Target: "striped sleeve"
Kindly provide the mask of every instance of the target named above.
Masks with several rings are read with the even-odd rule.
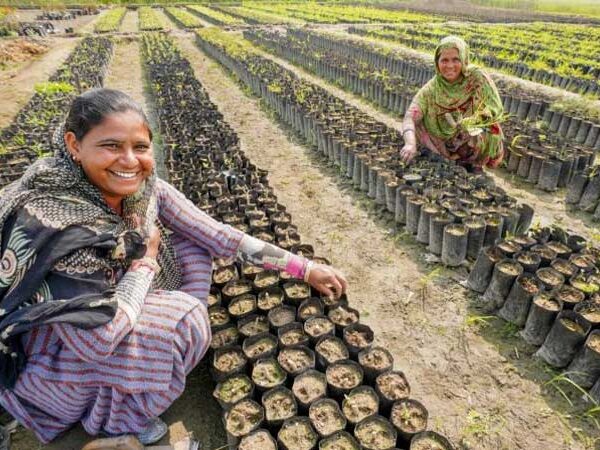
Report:
[[[65,345],[82,360],[89,362],[94,362],[102,360],[110,356],[118,345],[131,330],[137,321],[155,273],[143,266],[135,270],[130,270],[120,279],[112,299],[117,299],[118,307],[117,312],[112,320],[104,325],[91,329],[81,329],[69,324],[53,324],[52,327]]]
[[[186,238],[200,247],[205,248],[213,258],[228,258],[235,257],[244,233],[228,225],[218,222],[202,211],[171,185],[162,180],[157,181],[157,196],[160,222],[172,231]]]

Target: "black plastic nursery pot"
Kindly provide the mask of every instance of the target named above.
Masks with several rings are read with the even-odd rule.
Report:
[[[278,354],[277,359],[282,368],[293,378],[308,369],[315,369],[315,353],[309,347],[298,345],[300,346],[292,346],[281,349]]]
[[[229,409],[224,415],[224,424],[227,435],[228,443],[230,445],[238,446],[240,438],[254,431],[260,427],[264,420],[264,408],[256,402],[250,399],[245,399],[238,402]]]
[[[454,450],[452,444],[448,440],[448,439],[441,435],[432,431],[425,431],[415,435],[412,439],[409,450]]]
[[[281,348],[298,345],[309,345],[309,337],[304,331],[303,324],[300,322],[293,322],[283,326],[278,329],[278,339],[279,347]]]
[[[302,302],[298,308],[297,315],[297,320],[303,322],[307,320],[312,317],[318,316],[322,316],[324,313],[324,306],[322,301],[319,298],[313,297]]]
[[[406,205],[406,222],[405,227],[408,232],[412,234],[417,234],[420,216],[421,214],[421,209],[427,201],[425,197],[421,195],[416,194],[407,198]]]
[[[328,389],[326,376],[323,373],[313,369],[308,369],[296,377],[292,386],[292,391],[297,401],[299,407],[302,412],[308,412],[308,409],[311,404],[327,396]]]
[[[292,392],[284,386],[280,386],[266,391],[262,394],[261,401],[265,411],[265,423],[267,428],[272,431],[276,430],[282,425],[284,421],[297,415],[298,411],[298,406],[295,398]]]
[[[468,228],[462,224],[449,224],[444,229],[441,258],[443,264],[447,266],[454,267],[458,266],[467,258],[468,240]]]
[[[241,319],[237,323],[237,327],[240,334],[243,338],[249,337],[264,333],[269,331],[270,327],[269,326],[268,318],[265,316],[256,314],[252,314]]]
[[[245,372],[248,362],[243,352],[241,347],[237,345],[219,348],[214,351],[211,368],[211,374],[214,380],[221,381],[231,375]]]
[[[430,222],[431,218],[437,214],[438,214],[442,211],[439,206],[433,203],[427,203],[421,206],[420,213],[420,217],[418,222],[417,233],[417,241],[424,244],[429,244]]]
[[[374,389],[369,386],[363,385],[353,389],[350,393],[345,396],[342,402],[342,411],[349,424],[355,425],[368,417],[378,414],[379,410],[379,397]]]
[[[217,384],[213,392],[213,396],[219,403],[223,410],[228,410],[236,403],[244,399],[253,397],[255,388],[254,385],[248,376],[244,374],[234,374],[224,379],[224,380]]]
[[[304,301],[310,298],[311,294],[311,290],[310,285],[301,281],[289,281],[283,285],[283,289],[285,294],[285,301],[289,304],[297,307]]]
[[[331,334],[321,336],[315,346],[316,364],[318,369],[323,371],[331,364],[342,360],[349,359],[350,354],[344,342],[339,338]]]
[[[253,280],[253,284],[254,292],[257,294],[266,289],[276,287],[280,279],[279,272],[272,270],[265,270],[256,274]]]
[[[554,367],[559,368],[565,367],[570,363],[578,349],[583,343],[591,328],[590,324],[578,314],[572,311],[562,310],[558,315],[542,346],[535,355]]]
[[[530,344],[538,347],[543,344],[557,316],[561,310],[561,302],[554,299],[551,293],[546,292],[542,292],[534,297],[528,314],[524,329],[520,333],[524,340]]]
[[[258,294],[257,303],[257,307],[260,312],[266,313],[275,308],[282,305],[284,298],[284,293],[282,289],[278,287],[272,287],[274,288],[269,288],[262,291]]]
[[[483,246],[491,246],[496,245],[502,236],[503,224],[503,219],[501,215],[496,213],[489,213],[485,215],[486,227]]]
[[[329,365],[326,370],[326,378],[328,387],[331,397],[341,401],[350,391],[362,384],[364,376],[363,370],[357,362],[348,359],[346,360],[338,361]]]
[[[580,315],[591,325],[592,329],[600,329],[600,303],[597,301],[597,297],[587,300],[583,301],[577,304],[573,309],[573,310]]]
[[[481,303],[487,311],[493,311],[501,307],[504,303],[510,291],[515,280],[523,273],[523,269],[521,265],[515,261],[510,259],[504,259],[495,265],[491,281],[481,299]]]
[[[543,289],[548,291],[552,291],[558,288],[564,284],[565,278],[561,273],[550,267],[544,267],[546,268],[541,268],[536,271],[536,277],[542,284]]]
[[[355,323],[348,326],[343,329],[343,341],[349,351],[351,358],[356,360],[360,352],[368,349],[372,346],[374,339],[374,332],[369,326],[359,323]]]
[[[309,338],[311,344],[315,345],[319,340],[325,336],[335,336],[335,332],[336,328],[335,324],[331,321],[329,317],[322,315],[317,315],[307,319],[304,324],[304,330]]]
[[[283,369],[279,363],[275,358],[263,358],[254,362],[251,377],[258,391],[263,392],[284,385],[288,374]]]
[[[479,217],[472,217],[464,221],[464,224],[468,231],[467,258],[472,259],[476,259],[484,243],[486,223],[484,219]]]
[[[389,450],[395,448],[397,440],[397,432],[391,423],[384,416],[374,415],[366,418],[355,426],[354,434],[363,449],[368,450]]]
[[[514,282],[504,304],[499,311],[498,315],[505,320],[521,327],[525,324],[531,305],[533,297],[539,293],[542,289],[542,283],[533,275],[529,273],[522,273]]]
[[[380,410],[384,415],[389,416],[393,403],[410,397],[410,385],[406,377],[403,372],[395,370],[391,370],[383,373],[376,378],[375,385],[375,389],[380,399]]]
[[[220,348],[227,347],[235,345],[239,342],[240,338],[240,333],[238,329],[235,325],[231,325],[219,330],[213,331],[210,346],[211,350],[216,350]]]
[[[347,425],[347,421],[342,412],[338,404],[334,399],[324,398],[314,402],[310,405],[308,414],[314,429],[316,430],[321,438],[329,436],[336,432],[343,431]]]
[[[263,429],[258,429],[248,434],[240,439],[238,447],[239,450],[255,450],[259,449],[264,450],[277,450],[277,443],[271,434],[267,430]]]
[[[345,431],[341,431],[335,433],[328,437],[323,439],[319,443],[319,450],[361,450],[360,445],[354,436],[349,433]]]
[[[378,376],[383,373],[393,369],[393,364],[394,362],[393,357],[389,351],[382,347],[374,346],[361,351],[358,355],[358,362],[363,369],[365,381],[369,384],[373,384]]]
[[[251,293],[253,289],[251,281],[247,280],[235,280],[227,282],[221,291],[222,295],[222,300],[223,306],[228,306],[232,299],[236,297]]]
[[[292,306],[282,305],[283,306],[276,307],[270,310],[267,315],[270,327],[273,332],[277,333],[277,330],[283,326],[288,324],[294,322],[296,317],[296,308]]]
[[[467,280],[467,286],[472,290],[479,293],[484,293],[490,283],[495,265],[504,258],[503,253],[494,246],[483,247],[476,260]]]
[[[256,311],[257,307],[257,303],[256,296],[252,294],[244,294],[239,296],[235,297],[229,302],[228,311],[232,319],[236,321],[241,319],[252,314]]]
[[[359,311],[346,305],[341,305],[329,311],[328,314],[329,319],[335,324],[336,335],[343,338],[343,332],[344,328],[348,326],[359,322],[360,315]]]
[[[309,418],[298,416],[285,420],[277,436],[278,445],[280,450],[311,450],[315,448],[317,444],[319,436],[312,426]]]
[[[567,377],[569,378],[582,388],[587,389],[591,388],[600,377],[600,330],[595,330],[590,333],[583,346],[576,355],[568,367],[565,372]]]
[[[393,404],[390,415],[390,420],[398,434],[398,448],[405,448],[411,441],[415,434],[425,431],[427,427],[428,417],[428,411],[423,404],[413,399],[404,399],[398,401]]]
[[[563,275],[566,279],[570,279],[574,275],[575,275],[578,270],[576,266],[568,261],[562,258],[558,258],[551,262],[550,268],[551,267],[558,272]],[[533,271],[527,270],[534,273],[537,269]]]
[[[453,218],[449,214],[445,213],[441,213],[431,217],[430,222],[429,243],[428,250],[435,255],[439,256],[442,254],[443,246],[444,231],[445,227],[453,222]]]
[[[275,336],[267,332],[264,332],[245,338],[242,344],[242,349],[246,358],[251,362],[254,362],[260,359],[268,358],[274,356],[278,348],[278,341]]]
[[[514,255],[514,259],[524,268],[524,272],[535,273],[538,269],[541,262],[541,256],[535,252],[527,251],[521,251]]]

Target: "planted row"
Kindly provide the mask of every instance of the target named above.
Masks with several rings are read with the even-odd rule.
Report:
[[[107,11],[100,17],[96,23],[94,28],[95,32],[100,33],[113,32],[118,31],[126,13],[127,9],[123,7],[118,7]]]
[[[204,20],[215,25],[243,25],[246,23],[241,19],[239,18],[215,9],[200,5],[188,5],[187,8],[194,14],[195,14]]]
[[[590,396],[600,403],[600,270],[600,250],[591,246],[580,236],[569,234],[560,229],[541,228],[527,235],[521,235],[482,249],[467,281],[468,287],[481,294],[477,303],[487,312],[495,312],[498,316],[522,329],[521,336],[530,344],[539,348],[535,355],[553,367],[565,370],[564,374],[581,388],[591,389]]]
[[[151,31],[162,30],[164,26],[160,17],[158,14],[156,9],[151,7],[146,6],[138,8],[139,22],[139,27],[141,31]]]
[[[283,448],[331,448],[358,449],[358,441],[366,448],[391,448],[397,445],[397,432],[390,421],[377,412],[390,417],[393,400],[400,400],[395,410],[396,425],[409,432],[401,438],[413,442],[411,449],[421,449],[439,442],[439,449],[452,449],[446,438],[429,431],[412,438],[427,426],[427,410],[418,402],[409,399],[410,387],[403,373],[393,370],[393,359],[387,351],[373,347],[374,336],[368,327],[359,323],[359,313],[349,306],[346,297],[336,301],[315,296],[309,285],[286,274],[249,265],[236,263],[218,266],[213,273],[213,281],[208,303],[213,336],[210,357],[211,374],[218,383],[214,394],[224,409],[224,422],[231,445],[251,450],[275,448],[275,435]],[[194,76],[192,69],[169,38],[161,35],[145,35],[142,42],[146,71],[167,152],[166,160],[171,180],[208,213],[247,232],[317,261],[327,263],[326,259],[315,257],[313,247],[302,243],[290,216],[274,195],[266,179],[267,173],[253,166],[240,150],[238,138],[222,117]],[[343,409],[357,426],[353,436],[339,428],[343,393],[352,396]],[[324,365],[317,366],[317,354]],[[370,409],[364,412],[364,399]],[[326,379],[334,387],[322,384]],[[381,432],[374,439],[371,432]]]
[[[198,18],[191,13],[187,11],[182,8],[174,7],[165,7],[165,13],[182,28],[189,29],[198,28],[202,27],[202,23],[198,19]]]
[[[238,6],[224,7],[212,5],[211,8],[240,19],[249,24],[257,25],[258,24],[275,24],[298,25],[305,24],[301,20],[261,11],[243,6]]]
[[[105,75],[112,55],[113,45],[111,39],[99,38],[85,38],[78,44],[66,60],[49,79],[48,82],[36,85],[36,92],[29,101],[19,112],[8,127],[0,131],[0,187],[5,185],[19,178],[32,161],[40,157],[48,155],[52,150],[51,144],[53,131],[60,125],[73,98],[80,93],[91,88],[102,86]]]

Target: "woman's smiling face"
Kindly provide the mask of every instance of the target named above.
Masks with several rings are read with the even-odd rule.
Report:
[[[444,79],[451,83],[452,83],[458,80],[462,74],[462,63],[460,58],[458,49],[454,48],[441,50],[438,60],[438,68]]]
[[[109,205],[115,209],[120,211],[120,203],[124,198],[137,192],[144,180],[150,176],[154,167],[153,151],[149,131],[142,117],[134,111],[127,111],[108,115],[100,123],[89,130],[82,139],[78,141],[74,133],[70,132],[65,133],[65,141],[68,149],[76,162],[80,164],[91,183],[98,187]]]

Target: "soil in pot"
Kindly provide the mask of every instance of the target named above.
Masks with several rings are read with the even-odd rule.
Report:
[[[589,323],[578,314],[570,310],[563,310],[557,317],[542,346],[535,355],[554,367],[561,368],[566,366],[570,363],[578,349],[579,349],[591,327]]]
[[[291,304],[297,306],[303,301],[310,297],[310,286],[306,283],[299,281],[290,281],[292,282],[285,283],[283,287],[285,295],[286,300]]]
[[[282,385],[286,379],[286,373],[274,358],[259,359],[254,365],[252,372],[252,379],[256,386],[261,389],[264,390],[270,389]]]
[[[213,306],[208,309],[209,319],[211,328],[213,329],[225,326],[230,322],[230,316],[226,309],[222,307],[217,306]]]
[[[240,450],[277,450],[276,442],[269,432],[263,429],[259,429],[243,437],[240,441],[238,448]]]
[[[349,358],[349,351],[341,339],[331,335],[327,335],[320,338],[315,347],[317,361],[319,368],[324,369],[331,364],[338,361],[344,360]]]
[[[309,369],[296,377],[292,386],[292,390],[296,398],[301,406],[306,407],[317,400],[326,396],[327,392],[327,382],[324,374],[315,370]]]
[[[331,320],[336,326],[336,328],[340,333],[345,327],[358,322],[359,318],[359,314],[357,310],[354,309],[347,306],[342,305],[328,312],[328,316]]]
[[[343,331],[343,339],[352,357],[356,358],[359,352],[370,347],[374,340],[374,334],[372,329],[366,325],[358,323],[356,323],[346,327]]]
[[[213,286],[210,291],[209,295],[207,297],[207,304],[209,308],[215,306],[219,306],[221,302],[221,295],[219,291]]]
[[[312,426],[308,417],[293,417],[295,418],[288,419],[284,422],[281,429],[278,434],[278,440],[281,450],[311,450],[316,446],[318,439],[318,435]]]
[[[413,438],[410,446],[410,450],[453,450],[453,447],[447,439],[443,436],[437,433],[430,431],[427,431],[416,434]]]
[[[321,296],[321,300],[323,303],[327,312],[331,311],[339,306],[348,306],[348,300],[346,294],[342,294],[341,298],[336,299],[335,297],[330,297],[323,295]]]
[[[390,420],[398,432],[402,439],[406,442],[410,442],[413,435],[426,430],[428,419],[428,411],[420,402],[410,399],[403,399],[393,404],[390,416]]]
[[[239,437],[246,435],[260,426],[264,418],[264,408],[254,401],[249,399],[245,399],[235,404],[225,415],[225,428],[228,433],[234,436]]]
[[[351,391],[344,399],[342,402],[342,410],[349,423],[356,424],[360,422],[364,419],[378,413],[379,407],[379,398],[374,389],[369,386],[359,386]]]
[[[382,347],[372,347],[372,348],[361,351],[358,356],[358,361],[364,372],[366,381],[370,384],[374,382],[378,375],[393,368],[393,357],[389,351]]]
[[[296,309],[290,306],[279,306],[269,311],[268,315],[268,319],[270,324],[272,328],[277,329],[287,324],[294,322],[296,314]]]
[[[536,273],[537,278],[542,282],[545,289],[550,291],[557,288],[563,284],[565,280],[564,276],[562,274],[550,267],[539,269]]]
[[[213,395],[224,409],[228,409],[232,405],[243,399],[251,396],[253,391],[253,385],[249,377],[243,374],[236,374],[227,378],[217,385],[213,393]]]
[[[216,379],[219,380],[230,374],[241,372],[248,362],[240,346],[234,346],[226,348],[221,348],[216,350],[213,356],[213,362],[212,367]]]
[[[315,316],[310,318],[306,321],[304,325],[304,329],[306,333],[311,339],[314,342],[323,336],[332,335],[335,333],[335,325],[328,317],[324,316]]]
[[[559,258],[552,261],[551,266],[553,269],[560,273],[566,278],[571,278],[577,271],[577,267],[573,264],[566,260]]]
[[[309,417],[314,428],[316,429],[320,436],[325,437],[342,430],[346,427],[347,422],[339,407],[338,403],[332,399],[320,399],[310,405],[309,412]]]
[[[262,403],[265,410],[265,417],[268,425],[278,425],[288,418],[294,417],[297,413],[297,405],[293,393],[288,389],[282,386],[265,392],[262,397]]]
[[[326,376],[328,384],[332,389],[332,394],[340,396],[348,393],[361,384],[364,376],[362,369],[356,362],[349,360],[343,360],[329,365],[326,370]]]
[[[297,345],[308,345],[309,341],[309,336],[304,332],[302,324],[298,322],[293,322],[278,329],[279,343],[281,347],[285,347]]]
[[[524,328],[520,334],[529,344],[537,346],[542,345],[555,320],[561,308],[560,303],[552,297],[552,293],[542,292],[534,297]]]
[[[365,419],[357,425],[354,433],[361,446],[367,450],[388,450],[395,447],[397,439],[397,434],[391,423],[381,416],[373,416]]]
[[[360,450],[360,445],[356,439],[346,431],[340,431],[342,432],[337,432],[330,436],[326,438],[321,440],[319,444],[319,450]]]
[[[236,327],[232,325],[232,326],[213,332],[210,346],[213,350],[216,349],[227,346],[232,345],[237,343],[239,339],[240,333]]]
[[[276,286],[279,281],[279,272],[272,270],[265,270],[262,272],[257,274],[253,282],[254,287],[256,291],[261,291],[271,287]]]
[[[257,304],[256,297],[251,294],[245,294],[231,299],[228,309],[230,315],[235,319],[239,319],[250,314],[256,310]]]
[[[246,280],[236,280],[228,282],[222,289],[223,300],[230,301],[234,298],[242,295],[251,293],[252,289],[252,286],[250,282]]]
[[[570,256],[572,252],[571,248],[561,242],[555,241],[551,241],[546,244],[546,245],[557,253],[557,257],[565,259],[569,257]]]
[[[523,272],[523,268],[517,261],[506,259],[496,264],[494,268],[492,279],[481,299],[484,306],[487,311],[492,311],[502,307],[508,295],[517,276]]]
[[[579,386],[585,389],[591,388],[600,376],[600,330],[594,330],[588,337],[584,346],[577,354],[566,370],[565,375]]]
[[[262,291],[258,294],[257,307],[262,311],[267,312],[276,307],[282,305],[284,296],[283,290],[278,287],[274,287]]]
[[[238,320],[238,329],[241,335],[247,337],[254,336],[269,331],[269,324],[267,319],[265,316],[257,315],[251,315]]]
[[[497,262],[501,261],[504,256],[495,246],[490,247],[485,247],[481,250],[471,271],[467,280],[467,286],[472,290],[479,293],[484,293],[488,286],[492,278],[494,268]]]
[[[304,346],[297,346],[295,347],[287,347],[281,350],[278,356],[278,360],[280,364],[286,372],[293,376],[302,372],[315,366],[315,356],[311,349]]]
[[[242,347],[245,355],[250,361],[254,361],[260,358],[265,358],[274,354],[277,349],[277,339],[274,335],[265,332],[246,338],[243,343]]]
[[[266,270],[262,268],[262,267],[246,263],[243,263],[242,268],[242,273],[243,277],[247,279],[254,280],[257,275],[262,272]]]
[[[238,279],[238,274],[237,269],[235,265],[229,265],[216,268],[212,275],[213,280],[213,284],[218,287],[221,287],[231,281]]]
[[[324,311],[324,306],[320,299],[316,298],[309,298],[301,303],[298,308],[297,319],[303,322],[311,317],[323,315]]]
[[[556,299],[562,301],[565,309],[573,309],[574,307],[585,299],[585,294],[579,290],[571,286],[564,285],[557,290],[555,294]]]
[[[589,272],[593,270],[595,266],[595,262],[593,257],[590,255],[576,254],[569,257],[569,262],[575,266],[578,269],[585,272]]]
[[[410,386],[403,372],[391,370],[380,375],[376,378],[375,385],[376,392],[379,394],[382,410],[387,413],[392,406],[393,402],[407,398],[410,396]]]
[[[588,300],[577,305],[574,309],[574,311],[581,315],[581,316],[591,324],[593,328],[598,328],[600,324],[600,303],[596,303]]]

